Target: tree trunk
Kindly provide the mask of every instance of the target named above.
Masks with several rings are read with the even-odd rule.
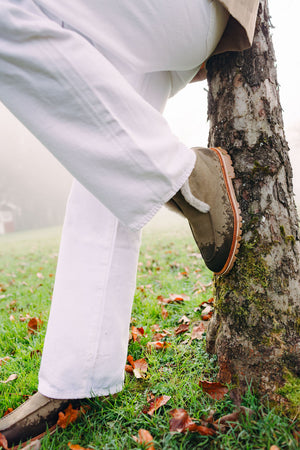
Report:
[[[249,382],[261,394],[266,394],[277,401],[282,400],[278,388],[283,386],[292,373],[300,375],[300,350],[299,327],[300,291],[298,218],[293,196],[292,172],[288,155],[288,145],[285,139],[273,47],[269,31],[269,16],[267,0],[261,0],[259,10],[253,47],[243,52],[230,52],[210,58],[207,65],[209,90],[208,117],[210,121],[209,146],[219,146],[227,149],[232,158],[236,176],[235,187],[243,218],[243,234],[239,255],[231,274],[215,280],[216,298],[216,312],[210,324],[207,337],[208,352],[217,354],[220,367],[219,381],[235,383],[239,392],[244,392]]]

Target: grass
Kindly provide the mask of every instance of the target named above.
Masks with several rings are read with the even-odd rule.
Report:
[[[195,433],[169,433],[170,409],[184,408],[195,420],[207,415],[213,409],[217,418],[234,411],[234,406],[228,393],[222,400],[213,400],[199,388],[199,379],[215,381],[218,369],[215,357],[209,356],[205,350],[205,340],[190,340],[190,332],[175,336],[174,331],[183,315],[188,316],[191,322],[190,329],[201,320],[200,312],[194,309],[212,296],[212,287],[205,287],[211,282],[211,275],[200,258],[188,230],[176,216],[160,215],[145,229],[138,270],[137,287],[132,315],[132,325],[144,328],[145,334],[137,342],[130,341],[128,352],[134,359],[145,358],[149,366],[146,378],[137,380],[132,374],[126,374],[124,389],[120,394],[103,399],[95,398],[88,401],[90,408],[77,422],[57,431],[53,436],[47,435],[42,442],[42,449],[68,449],[68,442],[92,449],[141,449],[146,447],[135,442],[132,436],[137,436],[139,429],[147,429],[153,436],[155,449],[270,449],[271,445],[276,445],[282,450],[300,448],[292,434],[295,425],[290,420],[277,414],[272,409],[262,405],[249,389],[242,403],[254,411],[253,415],[244,417],[235,427],[229,427],[226,432],[218,434],[213,438]],[[12,374],[17,374],[19,378],[6,384],[0,383],[0,418],[8,407],[15,408],[37,389],[37,379],[53,285],[60,233],[58,228],[37,231],[17,233],[0,237],[0,358],[10,357],[0,368],[0,380],[4,381]],[[165,338],[171,346],[162,351],[147,352],[147,342],[152,340],[153,334],[151,327],[155,324],[172,333]],[[154,396],[168,395],[172,398],[151,417],[142,411],[151,392]],[[163,318],[157,296],[169,297],[170,293],[187,294],[191,300],[167,305],[168,317]],[[28,320],[20,321],[27,314],[32,317],[38,317],[44,322],[36,334],[28,334]]]

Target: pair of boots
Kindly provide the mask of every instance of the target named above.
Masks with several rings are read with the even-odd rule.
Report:
[[[238,251],[241,232],[241,219],[239,207],[233,189],[232,180],[234,173],[230,158],[226,151],[220,148],[196,148],[196,164],[189,178],[182,188],[169,202],[169,207],[179,212],[188,219],[193,235],[208,268],[219,276],[228,273],[233,265]],[[55,399],[48,398],[38,392],[21,406],[0,420],[0,432],[6,437],[9,446],[39,437],[46,432],[45,430],[56,424],[59,412],[65,409],[71,402],[73,406],[80,401]]]

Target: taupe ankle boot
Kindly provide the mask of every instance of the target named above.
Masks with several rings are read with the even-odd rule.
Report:
[[[194,237],[207,267],[217,275],[224,275],[230,271],[236,258],[239,248],[241,236],[241,227],[242,221],[239,206],[233,189],[232,180],[235,176],[230,157],[226,151],[220,148],[194,148],[197,157],[195,166],[189,178],[182,188],[168,203],[169,207],[176,210],[188,219]]]
[[[57,423],[59,412],[65,410],[71,402],[73,407],[78,405],[80,401],[78,400],[61,400],[49,398],[37,392],[24,403],[12,412],[0,419],[0,432],[4,435],[8,442],[8,446],[11,447],[27,441],[38,437],[42,437],[43,434]]]

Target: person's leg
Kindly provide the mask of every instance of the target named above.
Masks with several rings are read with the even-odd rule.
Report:
[[[115,393],[122,389],[128,342],[130,316],[136,281],[136,275],[140,238],[140,232],[131,230],[120,223],[117,218],[75,179],[70,193],[62,236],[50,315],[43,352],[39,380],[39,392],[11,414],[0,420],[0,432],[4,433],[10,443],[23,441],[44,431],[46,422],[50,427],[57,419],[57,413],[68,405],[71,400],[74,407],[74,399]],[[170,93],[171,85],[170,73],[162,72],[150,74],[132,74],[127,76],[129,82],[155,109],[162,110]]]
[[[74,399],[119,392],[122,388],[127,350],[130,313],[135,287],[135,280],[140,237],[140,232],[131,231],[120,223],[117,218],[80,184],[75,180],[68,204],[62,237],[50,315],[44,347],[39,378],[39,392],[51,398],[66,399]]]
[[[63,231],[50,316],[44,347],[39,378],[39,392],[49,397],[61,399],[75,399],[118,392],[122,389],[127,352],[130,316],[135,287],[137,263],[139,250],[140,233],[132,231],[120,223],[117,218],[80,184],[75,180],[69,199]],[[169,72],[159,72],[145,75],[134,74],[128,75],[128,81],[153,107],[161,111],[166,103],[171,87],[171,80]]]
[[[195,162],[195,155],[172,134],[166,121],[161,114],[138,94],[111,62],[78,33],[63,28],[43,14],[31,0],[2,0],[0,8],[0,99],[44,144],[76,178],[125,224],[133,229],[140,229],[166,201],[178,191],[191,172]]]

